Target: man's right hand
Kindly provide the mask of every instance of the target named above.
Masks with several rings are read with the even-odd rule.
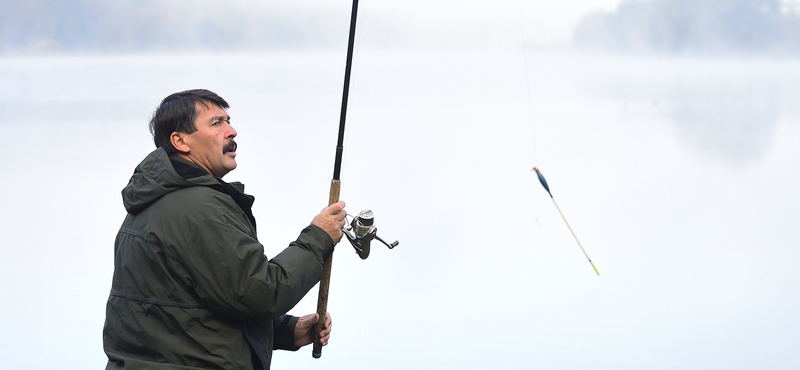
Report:
[[[345,218],[347,213],[344,209],[345,205],[345,201],[339,201],[325,208],[312,220],[311,224],[319,227],[328,233],[329,236],[333,239],[334,243],[338,243],[341,239],[343,235],[341,230],[345,223]]]

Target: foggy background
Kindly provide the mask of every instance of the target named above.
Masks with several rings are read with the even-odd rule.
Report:
[[[572,44],[594,50],[705,54],[769,52],[779,54],[796,53],[800,44],[800,2],[793,0],[691,0],[567,1],[546,5],[541,1],[462,2],[457,5],[447,1],[412,1],[400,3],[379,2],[362,4],[361,12],[369,30],[362,43],[384,48],[435,46],[485,47],[522,42],[531,46]],[[337,48],[341,34],[333,31],[348,26],[350,9],[342,2],[313,0],[302,2],[265,2],[238,0],[222,4],[207,0],[140,1],[120,0],[111,2],[95,0],[28,0],[0,2],[0,50],[5,54],[34,53],[99,53],[229,51],[256,51]],[[513,13],[518,13],[519,22],[514,22]],[[521,34],[520,23],[527,29]]]
[[[480,369],[796,369],[800,364],[798,247],[800,143],[800,58],[800,2],[756,0],[560,1],[409,1],[360,3],[340,194],[351,214],[370,207],[375,213],[379,236],[401,244],[391,251],[376,243],[368,260],[361,262],[346,242],[337,247],[328,308],[335,321],[331,342],[316,361],[307,347],[296,353],[274,352],[275,369]],[[239,146],[236,169],[225,180],[244,182],[256,199],[254,212],[267,257],[277,255],[326,203],[335,150],[351,2],[338,0],[278,1],[0,1],[0,108],[7,145],[0,191],[0,298],[3,304],[0,369],[101,368],[106,365],[101,336],[113,268],[113,241],[124,214],[120,194],[137,164],[154,148],[146,124],[159,101],[172,92],[205,87],[228,99]],[[597,277],[530,168],[540,167],[565,215],[602,275]],[[316,287],[291,313],[299,316],[316,310]]]

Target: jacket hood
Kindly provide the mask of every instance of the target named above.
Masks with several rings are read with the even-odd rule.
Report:
[[[158,148],[149,154],[136,168],[126,187],[122,190],[123,204],[128,213],[137,214],[165,195],[182,188],[200,185],[211,186],[221,184],[212,175],[205,175],[189,179],[185,179],[174,169],[169,156],[163,148]]]

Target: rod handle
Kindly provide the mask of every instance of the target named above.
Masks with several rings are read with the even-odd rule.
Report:
[[[313,358],[320,358],[322,354],[322,346],[319,340],[321,331],[322,331],[327,314],[327,309],[332,263],[333,249],[324,260],[323,273],[320,283],[318,299],[317,312],[319,316],[319,320],[315,326],[315,333],[312,354]],[[339,201],[340,185],[340,180],[332,180],[331,183],[329,198],[329,206]]]

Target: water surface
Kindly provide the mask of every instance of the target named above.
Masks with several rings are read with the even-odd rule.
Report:
[[[359,260],[345,243],[338,247],[329,306],[337,325],[322,360],[312,360],[309,351],[275,354],[275,368],[388,368],[707,369],[796,368],[800,304],[798,262],[800,119],[800,62],[791,60],[612,57],[550,52],[487,52],[394,52],[357,54],[351,90],[341,194],[351,213],[371,207],[381,236],[401,243],[392,252],[376,246],[367,262]],[[257,199],[254,210],[268,257],[276,255],[325,204],[335,154],[344,54],[304,52],[243,55],[21,57],[0,59],[0,102],[7,145],[0,215],[3,326],[8,334],[0,340],[3,368],[34,369],[56,361],[69,370],[105,366],[101,334],[113,265],[113,240],[124,215],[119,193],[138,162],[153,148],[146,124],[157,102],[174,91],[202,87],[218,92],[231,103],[232,123],[239,133],[238,168],[225,179],[243,181]],[[560,206],[603,276],[597,277],[532,172],[534,164],[543,171]],[[315,311],[316,289],[291,312],[299,315]]]

